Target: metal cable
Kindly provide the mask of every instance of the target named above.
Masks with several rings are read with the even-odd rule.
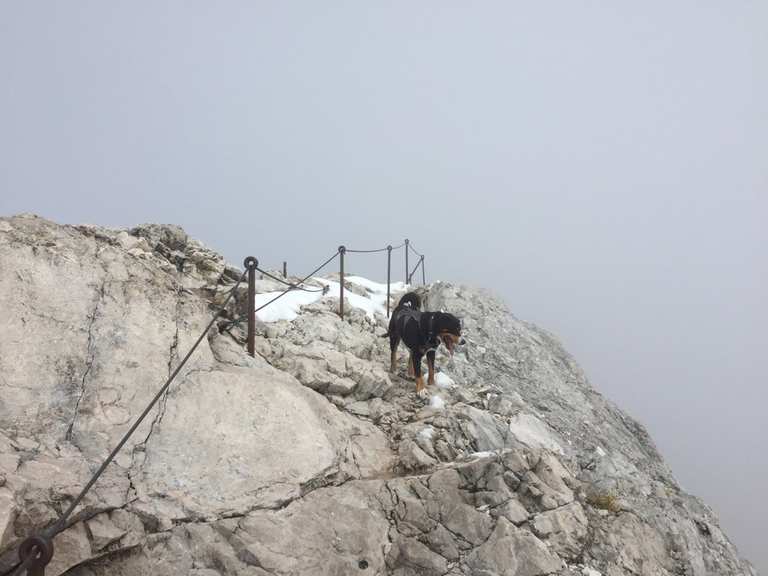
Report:
[[[323,268],[338,256],[339,252],[337,251],[328,259],[309,274],[299,281],[299,284],[303,283]],[[254,314],[259,311],[266,307],[280,298],[292,290],[293,289],[289,288],[284,291],[263,305],[258,308],[254,310]]]
[[[221,312],[227,306],[247,274],[246,269],[229,293],[224,303],[219,307],[211,320],[183,359],[156,394],[150,403],[112,451],[66,511],[62,515],[53,526],[43,531],[44,535],[51,540],[65,528],[66,522],[69,517],[117,454],[165,392],[211,328]]]
[[[411,280],[413,276],[422,264],[422,259],[420,258],[417,262],[413,269],[408,275],[408,282],[410,283]]]
[[[31,555],[23,562],[18,563],[8,571],[4,572],[2,576],[20,576],[31,564],[37,560],[37,558],[35,555]]]
[[[417,256],[424,256],[414,248],[413,247],[412,243],[409,242],[408,245],[409,249],[414,252]]]
[[[346,252],[355,253],[378,253],[387,251],[390,247],[384,247],[384,248],[368,250],[346,249]],[[404,242],[396,246],[391,247],[392,250],[397,250],[405,246],[405,242]]]
[[[296,284],[291,283],[279,277],[275,276],[268,272],[263,270],[257,266],[254,268],[264,275],[274,280],[291,287],[292,289],[299,290],[306,292],[321,292],[326,289],[323,287],[315,289],[311,289],[305,288]]]
[[[202,341],[211,329],[221,313],[227,306],[248,273],[246,269],[229,292],[223,304],[219,306],[212,318],[185,356],[137,419],[99,467],[71,504],[53,525],[41,532],[45,538],[52,541],[56,535],[64,530],[68,519],[106,469],[166,391]],[[308,292],[328,291],[326,286],[317,290],[306,289],[298,285],[303,283],[322,269],[337,257],[341,253],[337,251],[319,266],[296,284],[290,283],[256,267],[261,273],[288,286],[288,288],[266,303],[254,310],[254,313],[265,308],[292,290],[302,290]],[[20,576],[37,558],[33,555],[29,555],[24,561],[17,564],[2,576]],[[348,252],[365,253],[383,252],[391,248],[372,250],[347,250]],[[403,243],[391,249],[400,249],[407,244]],[[421,255],[414,250],[415,254]]]
[[[353,253],[375,253],[384,252],[388,250],[387,246],[385,248],[369,250],[346,249],[346,252]]]

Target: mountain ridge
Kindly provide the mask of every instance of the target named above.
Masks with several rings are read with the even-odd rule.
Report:
[[[720,530],[715,514],[700,500],[683,492],[643,427],[592,388],[580,367],[553,335],[510,314],[506,306],[483,290],[439,282],[422,289],[429,309],[446,309],[464,318],[469,354],[437,358],[443,377],[427,405],[415,396],[412,382],[389,374],[383,315],[351,306],[344,321],[335,314],[339,298],[332,293],[303,306],[295,319],[259,322],[255,359],[244,353],[245,286],[166,395],[77,513],[75,523],[59,536],[51,574],[354,574],[584,574],[588,575],[757,574]],[[0,220],[0,302],[5,313],[0,338],[0,503],[0,570],[9,567],[21,538],[50,523],[79,489],[207,323],[211,306],[221,303],[241,272],[176,226],[144,225],[127,231],[90,226],[62,226],[27,214]],[[269,278],[257,281],[258,293],[283,289]],[[358,297],[374,297],[370,287],[348,286]]]

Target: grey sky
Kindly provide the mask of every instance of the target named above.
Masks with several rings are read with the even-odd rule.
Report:
[[[558,334],[588,372],[594,385],[647,425],[684,487],[709,502],[744,555],[768,573],[768,552],[764,547],[768,473],[765,372],[768,277],[765,254],[768,242],[768,3],[752,1],[550,2],[345,2],[12,2],[0,2],[0,213],[35,212],[60,222],[128,226],[147,221],[178,223],[238,264],[251,252],[268,265],[287,259],[292,271],[305,272],[339,246],[376,247],[408,236],[427,256],[428,277],[487,286],[505,298],[513,312]],[[383,259],[350,258],[352,270],[381,278]]]

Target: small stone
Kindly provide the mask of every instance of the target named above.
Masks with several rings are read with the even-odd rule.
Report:
[[[400,461],[407,470],[421,470],[432,467],[437,464],[437,461],[424,452],[416,443],[411,440],[405,440],[400,443],[398,453]]]
[[[356,382],[348,378],[337,378],[329,383],[326,390],[327,394],[334,394],[342,396],[346,396],[352,393],[357,386]]]
[[[353,414],[366,417],[370,416],[370,407],[368,403],[363,401],[358,401],[347,405],[346,410]]]
[[[514,499],[510,499],[504,504],[495,509],[495,511],[498,516],[502,516],[514,524],[519,525],[524,523],[530,518],[530,514],[518,500]]]
[[[135,247],[139,242],[138,238],[129,234],[125,231],[120,231],[117,235],[117,241],[124,249],[129,250]]]
[[[119,539],[126,534],[126,531],[117,527],[106,512],[95,516],[86,522],[87,526],[92,538],[92,546],[95,551],[101,550]]]

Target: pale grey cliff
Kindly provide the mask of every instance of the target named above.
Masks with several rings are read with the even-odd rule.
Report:
[[[439,282],[424,289],[429,309],[445,309],[462,317],[469,343],[465,354],[437,357],[443,373],[428,403],[416,397],[412,381],[385,372],[389,361],[384,318],[354,308],[343,322],[335,313],[333,294],[305,306],[296,319],[259,324],[256,358],[243,351],[244,288],[161,401],[75,514],[72,525],[56,538],[56,554],[47,574],[98,575],[180,574],[199,575],[543,575],[754,575],[719,527],[712,510],[679,487],[643,428],[590,387],[582,371],[552,335],[511,315],[495,297],[474,289]],[[217,255],[172,226],[144,226],[128,231],[62,226],[29,215],[0,219],[0,571],[12,566],[19,541],[55,520],[182,357],[241,273]],[[280,289],[272,280],[259,280],[259,292]],[[352,292],[365,296],[365,288],[350,284]]]

